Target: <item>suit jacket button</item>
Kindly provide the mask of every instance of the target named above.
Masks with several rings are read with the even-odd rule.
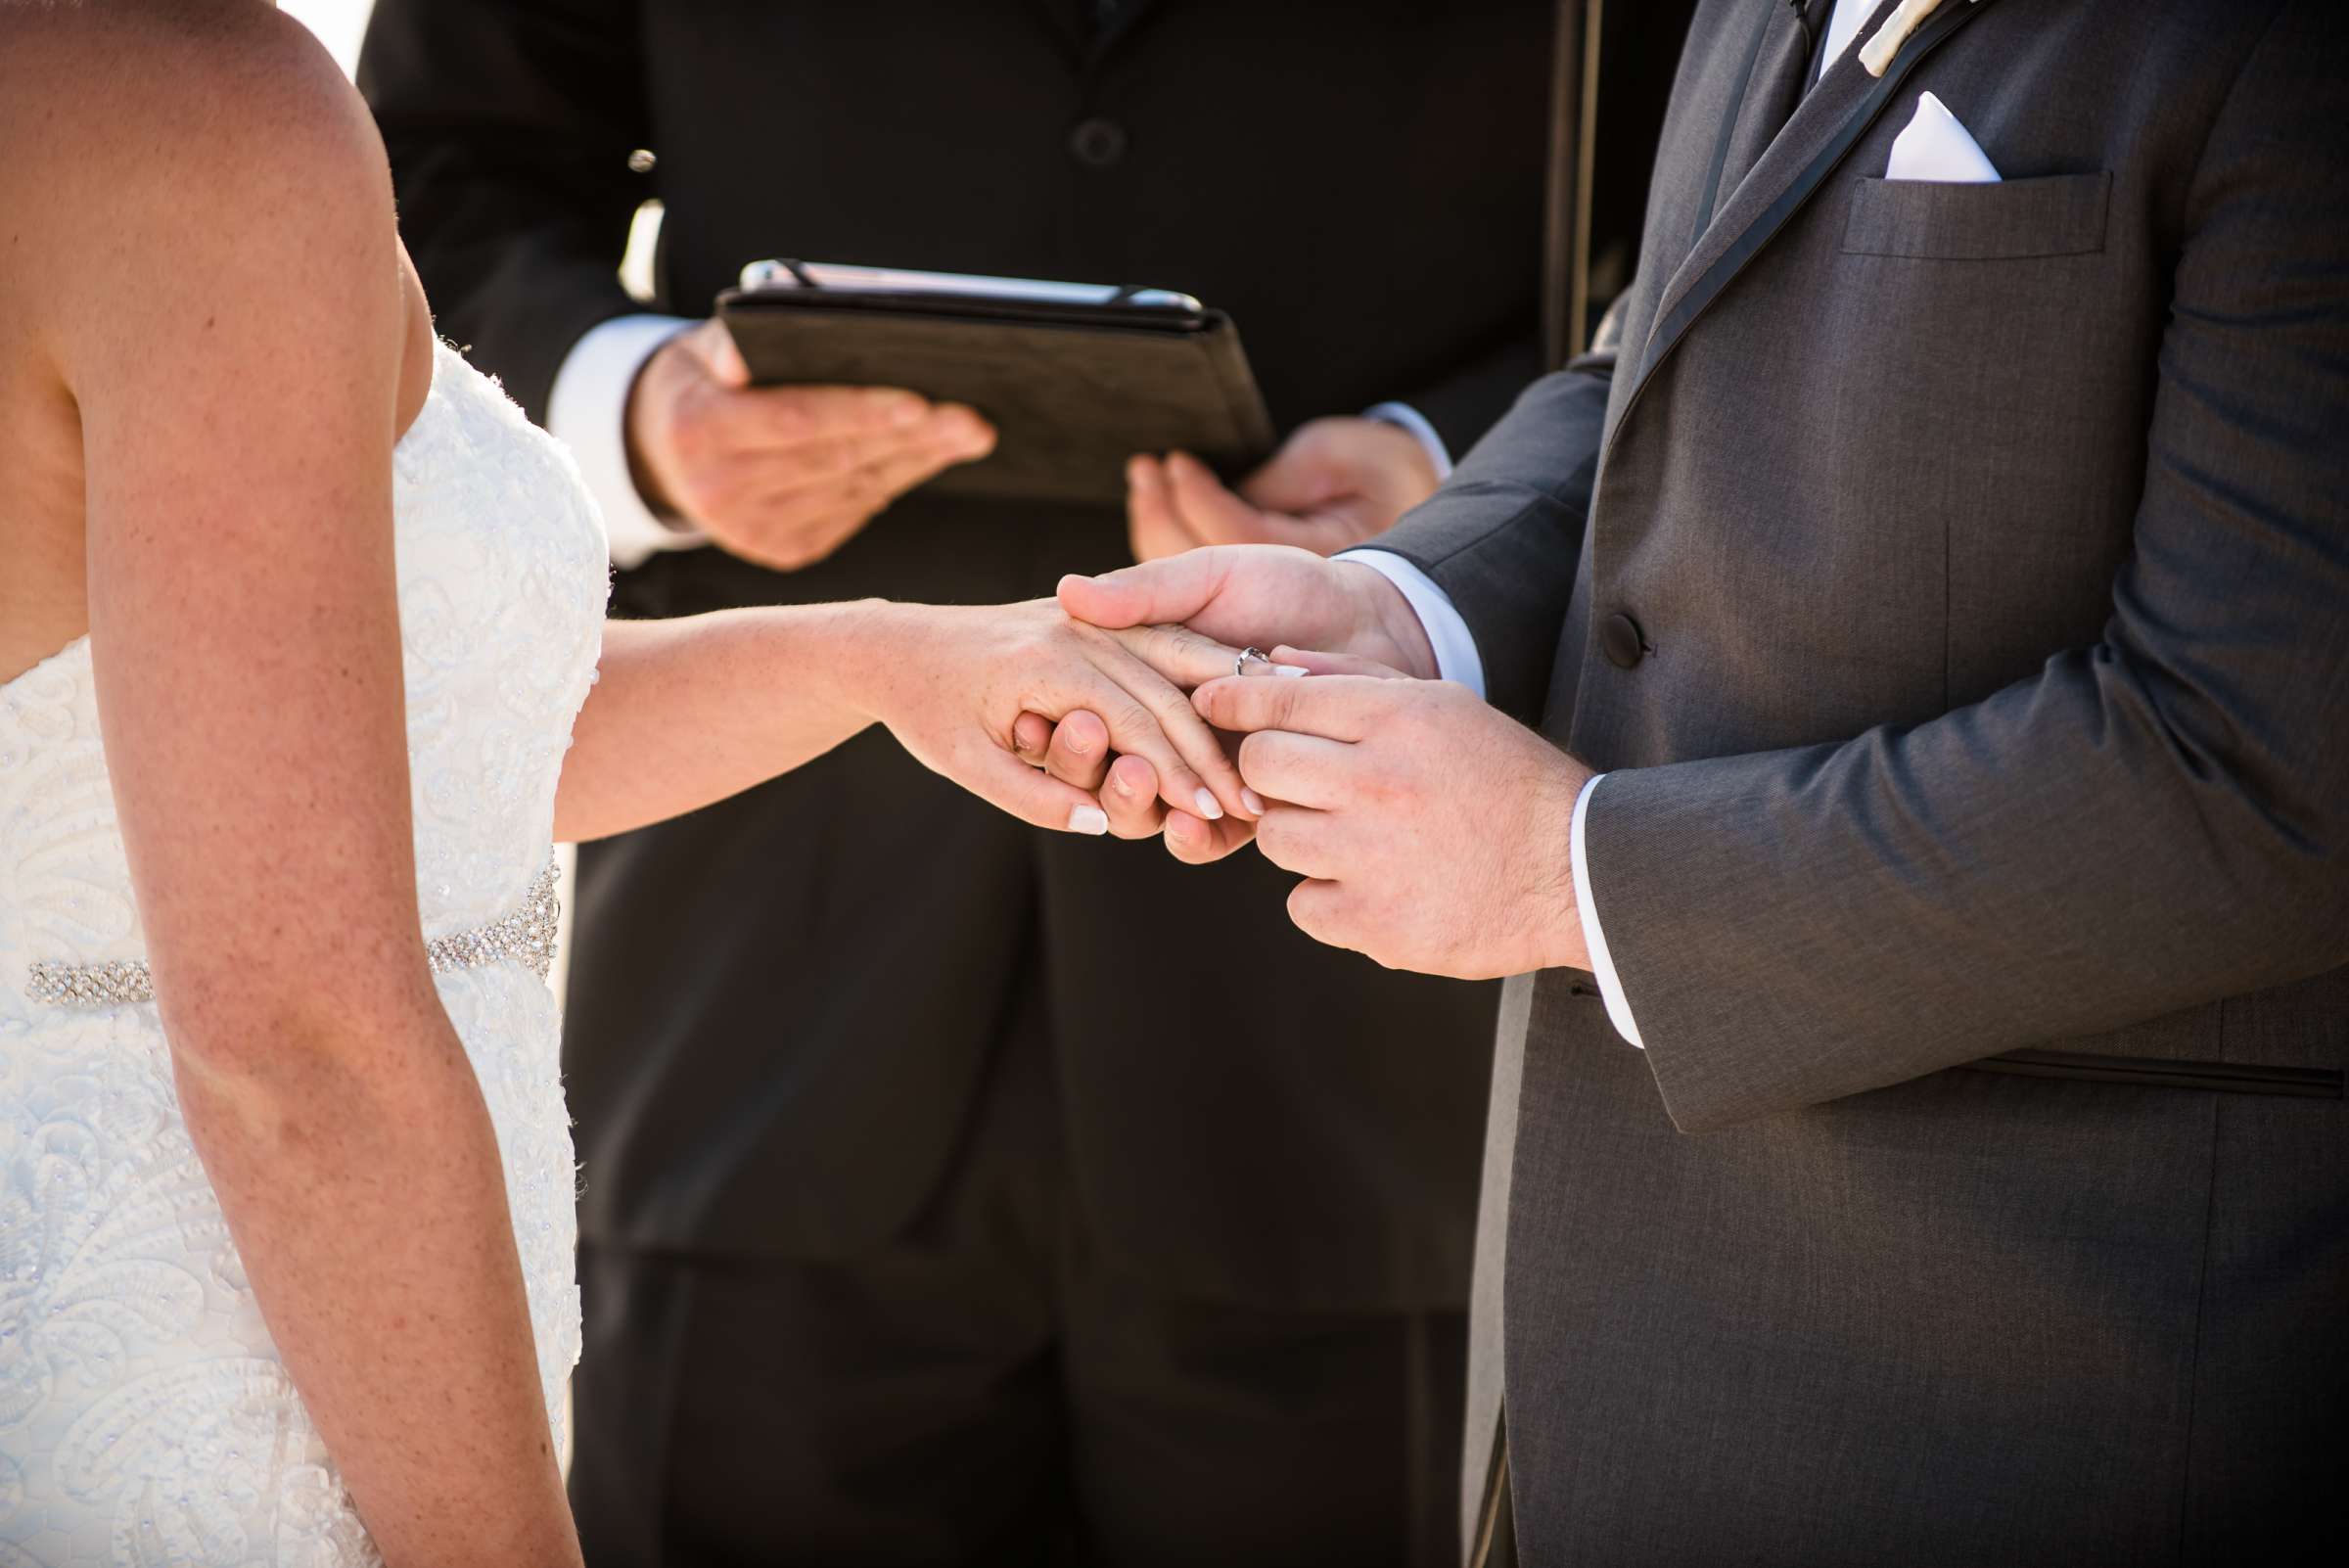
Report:
[[[1641,661],[1646,646],[1638,624],[1629,615],[1617,613],[1608,617],[1599,626],[1598,633],[1601,650],[1610,663],[1621,669],[1630,669]]]
[[[1128,137],[1124,128],[1111,120],[1095,117],[1081,121],[1072,131],[1068,144],[1070,153],[1081,165],[1095,169],[1106,169],[1121,161],[1127,147]]]

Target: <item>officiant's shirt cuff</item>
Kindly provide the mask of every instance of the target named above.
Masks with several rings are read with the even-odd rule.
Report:
[[[1395,426],[1413,436],[1420,443],[1430,460],[1439,484],[1449,478],[1454,469],[1451,455],[1442,437],[1420,411],[1408,404],[1399,401],[1385,401],[1368,408],[1362,417]]]
[[[1416,566],[1400,555],[1374,548],[1342,552],[1336,559],[1355,561],[1384,575],[1407,600],[1428,637],[1436,659],[1439,677],[1466,686],[1481,699],[1487,694],[1480,654],[1467,624],[1446,593]]]
[[[550,433],[570,445],[605,519],[612,562],[621,569],[633,568],[658,552],[700,546],[708,541],[699,530],[666,524],[646,505],[635,484],[627,459],[624,423],[627,398],[639,370],[658,348],[694,322],[672,316],[645,313],[613,318],[583,334],[562,363],[550,392],[547,423]]]
[[[1576,897],[1591,966],[1611,1023],[1622,1037],[1635,1046],[1645,1048],[1632,1010],[1608,949],[1593,893],[1586,847],[1586,820],[1592,794],[1606,774],[1597,774],[1586,782],[1577,799],[1572,816],[1570,850]]]

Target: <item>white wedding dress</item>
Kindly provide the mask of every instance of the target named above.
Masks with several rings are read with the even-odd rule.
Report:
[[[114,807],[85,638],[0,687],[0,1568],[82,1568],[86,1565],[325,1568],[379,1560],[275,1351],[179,1112],[158,1010],[144,994],[143,941]],[[441,999],[469,1053],[494,1122],[529,1297],[548,1415],[559,1426],[566,1381],[578,1350],[573,1151],[559,1077],[557,1009],[543,977],[553,796],[574,718],[593,681],[609,580],[602,523],[568,454],[450,348],[439,348],[430,400],[396,449],[396,543],[419,897]]]

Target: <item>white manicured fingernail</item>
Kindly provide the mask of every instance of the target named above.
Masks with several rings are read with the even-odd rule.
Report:
[[[1109,820],[1105,812],[1097,807],[1087,805],[1072,807],[1069,819],[1069,831],[1093,836],[1098,836],[1108,833]]]
[[[1224,814],[1222,807],[1210,790],[1202,786],[1196,793],[1195,799],[1199,815],[1208,820],[1221,819]]]
[[[1259,816],[1263,815],[1267,808],[1264,801],[1254,790],[1244,787],[1241,792],[1242,801],[1251,813]]]
[[[1276,664],[1271,668],[1275,676],[1291,678],[1305,676],[1311,673],[1308,668],[1282,664]]]

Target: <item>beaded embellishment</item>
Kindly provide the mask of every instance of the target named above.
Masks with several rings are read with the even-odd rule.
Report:
[[[431,972],[440,974],[512,960],[528,964],[543,981],[551,969],[560,910],[557,867],[551,860],[533,883],[521,907],[493,922],[426,942]],[[152,978],[145,960],[130,959],[76,965],[38,960],[29,966],[25,995],[34,1003],[53,1007],[101,1009],[154,1000]]]

